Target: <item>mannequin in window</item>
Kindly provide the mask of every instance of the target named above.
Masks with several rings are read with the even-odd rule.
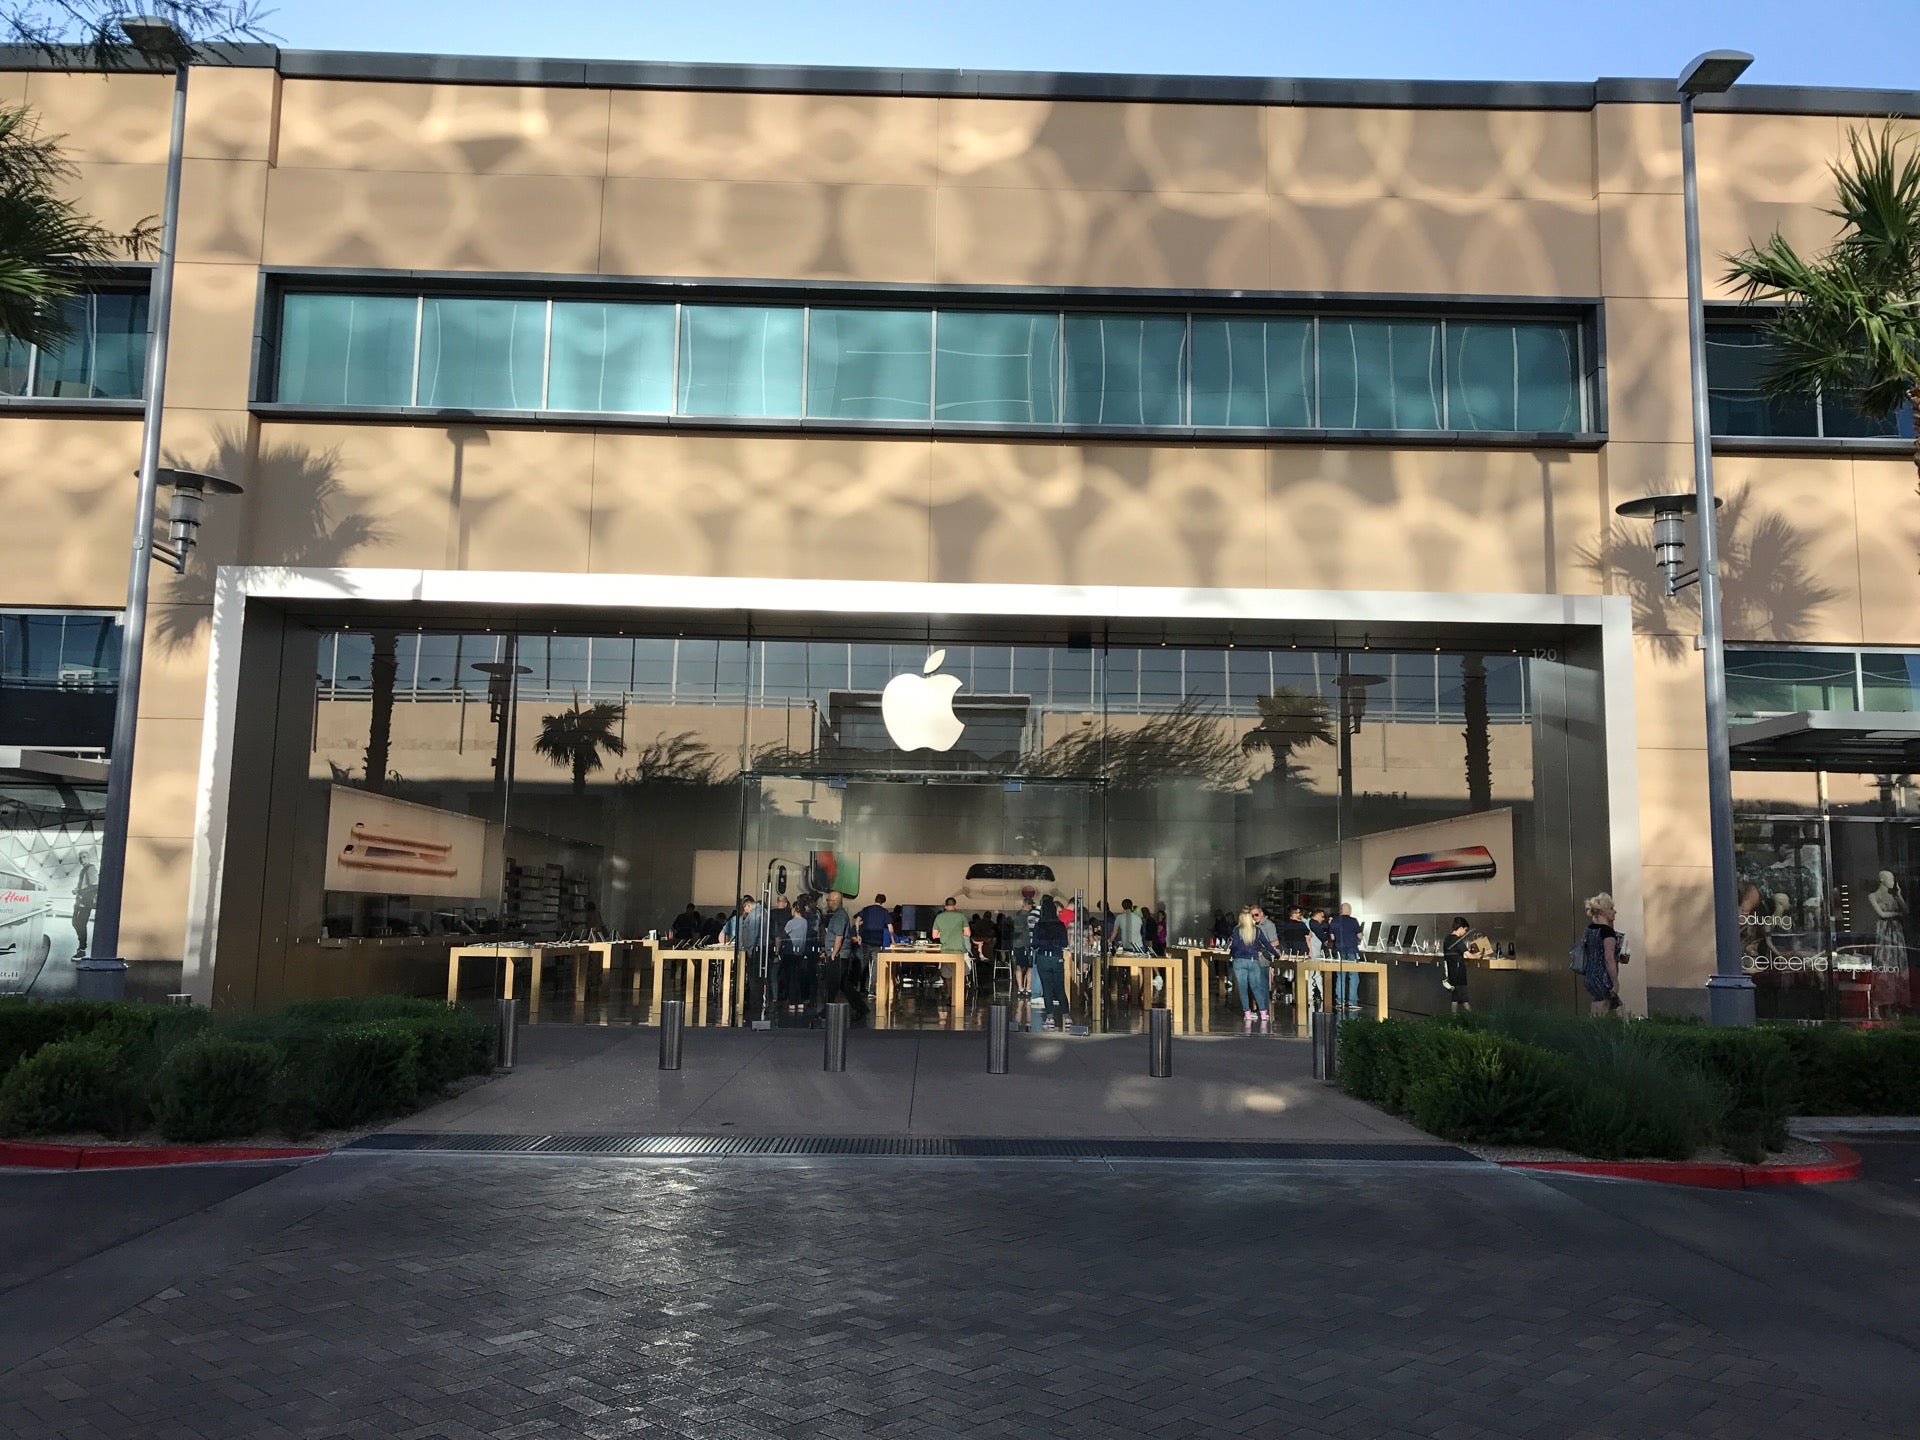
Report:
[[[1892,871],[1881,870],[1878,874],[1878,887],[1866,897],[1876,919],[1874,958],[1876,969],[1888,972],[1904,969],[1906,954],[1904,918],[1909,908]]]

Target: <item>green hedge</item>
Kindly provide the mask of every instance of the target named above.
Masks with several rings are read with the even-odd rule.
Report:
[[[1554,1146],[1599,1158],[1686,1158],[1714,1142],[1746,1158],[1758,1159],[1771,1136],[1783,1143],[1788,1091],[1773,1085],[1779,1075],[1772,1061],[1751,1066],[1716,1047],[1675,1044],[1645,1028],[1514,1010],[1441,1021],[1350,1022],[1341,1027],[1341,1083],[1351,1094],[1407,1116],[1423,1129],[1462,1143]]]
[[[471,1014],[433,1001],[372,997],[298,1002],[277,1014],[216,1021],[201,1009],[168,1006],[0,1001],[0,1136],[94,1131],[122,1136],[154,1123],[170,1139],[189,1141],[235,1138],[273,1129],[291,1135],[358,1125],[409,1112],[457,1079],[491,1069],[494,1027]]]
[[[1797,1073],[1799,1092],[1797,1113],[1809,1115],[1920,1115],[1920,1025],[1904,1024],[1874,1030],[1847,1026],[1765,1027],[1765,1032],[1778,1038],[1791,1055]]]

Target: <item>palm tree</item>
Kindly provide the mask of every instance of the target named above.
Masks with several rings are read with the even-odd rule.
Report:
[[[1277,686],[1271,694],[1256,698],[1260,722],[1241,738],[1241,749],[1249,754],[1264,750],[1273,755],[1273,775],[1280,780],[1297,779],[1300,768],[1293,757],[1295,752],[1317,743],[1334,744],[1335,738],[1326,702],[1320,697],[1289,686]]]
[[[1875,133],[1850,131],[1848,157],[1833,166],[1837,204],[1826,212],[1843,222],[1839,236],[1823,257],[1807,260],[1777,232],[1765,243],[1730,258],[1727,279],[1746,302],[1778,300],[1782,307],[1764,321],[1775,346],[1775,362],[1765,382],[1771,394],[1803,396],[1824,395],[1853,405],[1866,419],[1887,421],[1906,402],[1920,412],[1920,151],[1889,126]],[[1916,432],[1914,459],[1920,473],[1920,431]]]
[[[587,776],[603,768],[603,753],[622,757],[626,752],[625,742],[617,732],[624,721],[624,705],[604,701],[585,707],[577,702],[570,709],[543,717],[540,733],[534,744],[535,752],[559,766],[571,768],[575,794],[585,796]]]
[[[29,111],[23,107],[0,107],[0,331],[17,342],[51,348],[67,340],[73,327],[60,302],[73,295],[102,268],[124,258],[141,256],[151,248],[153,230],[144,223],[128,235],[116,235],[81,214],[60,192],[77,172],[60,150],[56,138],[40,135]]]

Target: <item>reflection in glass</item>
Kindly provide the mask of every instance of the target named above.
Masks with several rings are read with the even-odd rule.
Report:
[[[672,304],[599,304],[556,300],[553,306],[550,369],[546,407],[557,410],[620,413],[666,413],[672,410],[675,314]]]
[[[1192,323],[1192,423],[1197,426],[1308,427],[1314,426],[1314,325],[1310,319],[1247,319],[1194,316]]]
[[[941,421],[1051,424],[1059,421],[1059,321],[1056,315],[943,310],[937,318],[935,417]]]
[[[1324,427],[1346,429],[1441,429],[1442,360],[1439,322],[1356,320],[1322,320],[1319,325],[1320,423]]]
[[[927,420],[931,414],[933,321],[931,311],[816,308],[810,312],[807,357],[807,412],[810,416],[886,420]]]
[[[681,307],[678,406],[681,414],[750,417],[793,417],[802,414],[801,388],[804,311],[798,307],[688,305]]]
[[[351,406],[404,406],[413,403],[415,344],[421,302],[413,297],[291,293],[284,298],[279,343],[278,399],[286,403]]]
[[[1184,423],[1182,408],[1186,330],[1185,316],[1126,316],[1069,314],[1065,320],[1066,422],[1070,424],[1134,426],[1177,426]]]
[[[1729,713],[1738,718],[1791,713],[1802,710],[1855,710],[1855,657],[1849,652],[1732,650],[1726,656]]]
[[[418,392],[415,403],[422,406],[473,409],[539,409],[543,403],[547,305],[541,301],[458,298],[427,298],[422,305]]]

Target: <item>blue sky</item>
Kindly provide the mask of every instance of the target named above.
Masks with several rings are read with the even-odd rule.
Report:
[[[1917,0],[1456,0],[976,0],[835,0],[707,0],[669,5],[636,0],[282,0],[269,25],[286,47],[758,63],[1453,79],[1561,79],[1674,74],[1694,53],[1719,46],[1755,53],[1751,82],[1920,89]]]

